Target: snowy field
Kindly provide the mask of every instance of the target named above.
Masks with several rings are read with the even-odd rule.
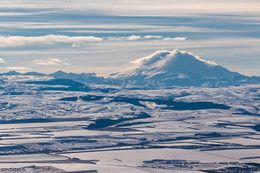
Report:
[[[147,172],[243,172],[260,172],[260,85],[248,85],[214,88],[200,88],[194,87],[154,90],[143,90],[136,88],[123,89],[115,86],[88,86],[91,90],[75,89],[65,84],[35,83],[35,81],[45,81],[52,80],[52,77],[20,76],[0,76],[0,83],[0,172],[109,172],[113,173],[130,172],[136,173]]]

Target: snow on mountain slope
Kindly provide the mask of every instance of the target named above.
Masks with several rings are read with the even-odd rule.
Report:
[[[158,51],[151,55],[134,61],[134,63],[140,64],[138,65],[140,66],[133,71],[134,74],[139,73],[149,76],[153,76],[159,73],[177,74],[179,78],[188,78],[192,77],[201,78],[205,77],[212,78],[231,77],[229,76],[239,75],[238,73],[234,73],[212,62],[201,59],[197,56],[185,51],[181,51],[177,50],[169,51],[163,50],[165,51]]]
[[[225,68],[216,64],[216,63],[204,60],[188,52],[174,49],[176,50],[170,51],[164,50],[158,51],[151,55],[137,60],[132,63],[137,64],[137,67],[125,73],[118,74],[117,77],[124,80],[126,85],[141,85],[151,87],[161,87],[184,86],[220,86],[241,84],[245,82],[253,83],[250,78],[241,74],[234,72],[232,72]]]

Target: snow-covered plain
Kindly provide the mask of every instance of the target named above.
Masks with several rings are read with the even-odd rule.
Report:
[[[0,172],[103,172],[218,172],[255,172],[260,171],[260,128],[260,85],[247,85],[213,88],[187,87],[159,90],[143,90],[135,88],[124,88],[116,87],[110,92],[102,92],[101,88],[110,88],[114,86],[87,86],[96,89],[88,91],[66,90],[68,86],[58,85],[33,84],[27,82],[52,80],[48,77],[12,75],[12,76],[0,76],[0,154]]]

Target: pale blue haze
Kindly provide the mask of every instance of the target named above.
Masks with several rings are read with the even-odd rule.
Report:
[[[110,2],[104,1],[73,1],[69,0],[49,1],[16,1],[5,0],[0,2],[0,60],[1,72],[12,70],[23,71],[37,71],[47,73],[55,72],[60,69],[69,72],[95,72],[99,74],[107,74],[127,70],[132,67],[131,61],[151,54],[158,50],[171,50],[175,49],[186,50],[200,56],[205,59],[213,61],[233,71],[248,75],[260,75],[260,32],[260,20],[259,1],[252,0],[248,1],[239,1],[235,0],[223,1],[202,0],[198,1],[187,0],[183,1],[168,0],[160,1],[126,1],[122,0]],[[49,34],[57,37],[50,39]],[[18,39],[12,36],[21,36]],[[94,40],[88,39],[94,36]]]

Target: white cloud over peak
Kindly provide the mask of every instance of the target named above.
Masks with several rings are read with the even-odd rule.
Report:
[[[83,44],[89,42],[95,42],[102,41],[103,39],[98,37],[88,36],[78,36],[74,37],[62,35],[47,35],[43,36],[28,37],[22,36],[10,36],[6,37],[4,36],[0,36],[0,47],[15,47],[27,45],[42,44],[46,44],[65,43],[72,43],[72,44],[76,43]]]
[[[5,60],[1,58],[0,59],[0,63],[5,63]]]
[[[203,59],[198,56],[186,51],[181,51],[177,49],[171,51],[165,50],[157,51],[154,53],[148,56],[132,61],[130,62],[136,64],[136,67],[141,68],[149,68],[153,69],[155,67],[159,69],[167,67],[168,68],[170,68],[167,70],[171,70],[173,64],[176,64],[176,59],[180,59],[177,62],[182,62],[182,64],[188,68],[189,67],[185,65],[188,64],[193,64],[194,60],[197,60],[209,66],[215,66],[219,65],[214,62],[206,60]],[[171,64],[170,66],[168,65]]]
[[[185,41],[186,39],[186,37],[178,37],[172,38],[168,37],[163,39],[165,41]]]
[[[42,60],[34,60],[35,64],[38,65],[69,65],[69,63],[67,63],[59,59],[55,58],[48,58],[50,59]]]

